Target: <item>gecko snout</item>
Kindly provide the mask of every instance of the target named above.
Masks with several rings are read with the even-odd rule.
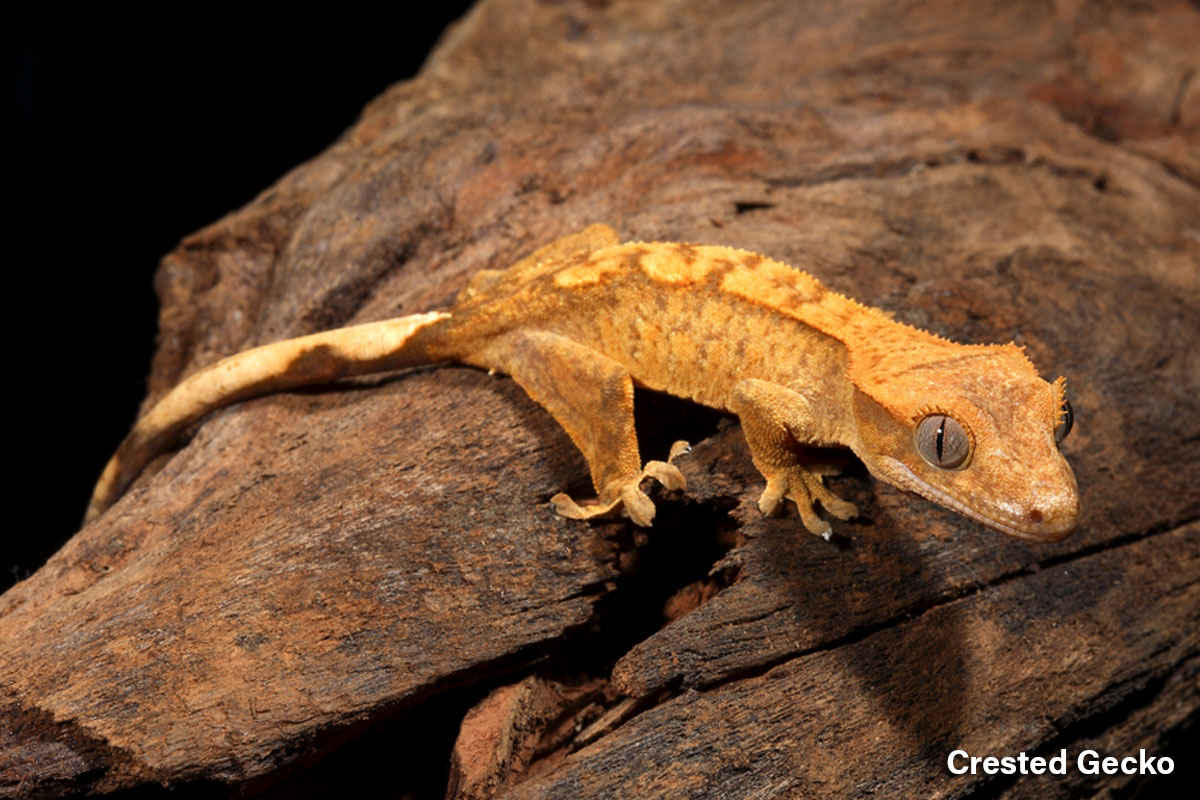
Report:
[[[1059,485],[1057,489],[1051,492],[1041,491],[1032,492],[1024,514],[1023,532],[1027,537],[1038,541],[1049,542],[1061,541],[1071,534],[1077,527],[1080,515],[1080,503],[1077,489],[1072,479]]]

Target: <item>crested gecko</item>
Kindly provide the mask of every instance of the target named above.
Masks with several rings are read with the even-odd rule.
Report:
[[[826,288],[810,275],[755,253],[719,246],[637,242],[622,244],[609,226],[595,225],[543,247],[506,270],[485,270],[475,275],[450,309],[326,331],[257,347],[223,359],[183,380],[139,420],[106,466],[85,516],[90,521],[116,501],[145,465],[192,423],[223,406],[255,396],[338,378],[450,360],[508,374],[561,424],[587,461],[599,501],[582,505],[561,492],[550,500],[559,515],[585,519],[623,508],[635,524],[649,526],[656,509],[639,484],[650,476],[672,489],[686,488],[682,473],[669,461],[641,462],[634,428],[633,387],[639,384],[737,415],[756,466],[767,482],[758,505],[768,515],[792,501],[807,529],[828,539],[832,528],[814,506],[843,521],[856,515],[856,507],[828,490],[822,478],[836,471],[804,446],[848,447],[875,477],[1013,536],[1036,541],[1060,541],[1076,527],[1080,511],[1077,482],[1058,445],[1073,424],[1063,378],[1046,383],[1017,345],[961,345],[910,326]]]

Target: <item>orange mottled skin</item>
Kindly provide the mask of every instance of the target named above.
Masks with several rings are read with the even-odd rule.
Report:
[[[587,459],[600,502],[581,506],[562,493],[551,500],[559,514],[582,519],[623,507],[637,524],[650,524],[655,507],[638,486],[648,474],[671,488],[684,488],[684,478],[670,462],[640,461],[633,421],[633,385],[646,386],[738,415],[756,466],[768,481],[759,506],[769,514],[791,499],[808,530],[829,537],[830,525],[813,510],[817,503],[836,518],[849,519],[856,509],[827,490],[822,481],[834,468],[815,460],[803,445],[849,447],[878,478],[1017,537],[1044,541],[1060,540],[1075,528],[1080,508],[1073,473],[1058,449],[1055,433],[1065,432],[1063,382],[1044,382],[1015,345],[961,345],[893,321],[887,315],[831,291],[805,273],[756,254],[731,248],[670,243],[619,243],[611,228],[597,225],[550,244],[507,270],[479,272],[448,311],[346,328],[256,348],[204,369],[183,382],[138,423],[101,478],[88,513],[92,518],[115,500],[138,471],[184,427],[213,409],[247,397],[345,375],[451,360],[509,374],[562,425]]]

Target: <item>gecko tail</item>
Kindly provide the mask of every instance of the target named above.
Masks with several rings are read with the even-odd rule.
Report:
[[[170,446],[187,427],[218,408],[258,396],[342,378],[429,364],[428,345],[436,339],[436,323],[451,317],[448,311],[437,311],[347,327],[267,344],[227,357],[189,376],[164,396],[151,410],[138,420],[106,466],[96,486],[84,518],[86,524],[112,505],[153,458]]]

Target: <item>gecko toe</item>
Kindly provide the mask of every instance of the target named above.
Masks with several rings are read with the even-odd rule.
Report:
[[[826,493],[818,498],[823,508],[833,516],[843,521],[851,519],[859,515],[856,505],[850,502],[843,500],[830,492],[826,491]]]
[[[669,453],[667,461],[672,464],[675,459],[690,452],[692,447],[687,441],[679,440],[672,444]]]
[[[564,493],[559,493],[550,498],[550,502],[553,509],[558,515],[571,519],[585,519],[596,514],[590,512],[591,508],[586,509],[578,505],[574,500]]]
[[[655,514],[655,506],[648,496],[635,486],[626,487],[621,493],[620,501],[624,506],[629,517],[636,525],[643,527],[650,527]]]
[[[821,537],[827,541],[831,540],[832,534],[832,529],[828,522],[817,516],[810,501],[802,500],[796,503],[802,521],[805,527],[812,533]]]
[[[817,515],[814,505],[818,503],[833,517],[844,520],[857,516],[857,509],[855,505],[838,497],[823,485],[820,475],[800,466],[795,466],[781,471],[775,477],[768,479],[766,488],[759,499],[759,507],[764,515],[772,515],[780,511],[785,498],[795,505],[805,527],[811,532],[827,540],[832,538],[832,529],[828,522]]]
[[[555,512],[561,516],[571,519],[588,519],[605,515],[611,513],[623,501],[619,499],[607,503],[597,502],[581,505],[564,493],[558,493],[550,498],[551,505]]]
[[[643,475],[652,477],[670,491],[686,490],[687,484],[685,478],[679,469],[669,462],[655,461],[650,461],[645,464]]]
[[[760,497],[758,504],[761,513],[767,516],[773,516],[781,510],[783,500],[787,488],[786,484],[781,481],[776,481],[768,480],[766,487]]]
[[[622,489],[618,497],[610,502],[597,502],[593,504],[581,505],[564,493],[559,493],[550,498],[551,507],[558,515],[571,519],[590,519],[614,513],[619,507],[624,507],[630,519],[636,524],[643,527],[649,527],[655,515],[655,506],[648,496],[639,489],[636,483]]]

